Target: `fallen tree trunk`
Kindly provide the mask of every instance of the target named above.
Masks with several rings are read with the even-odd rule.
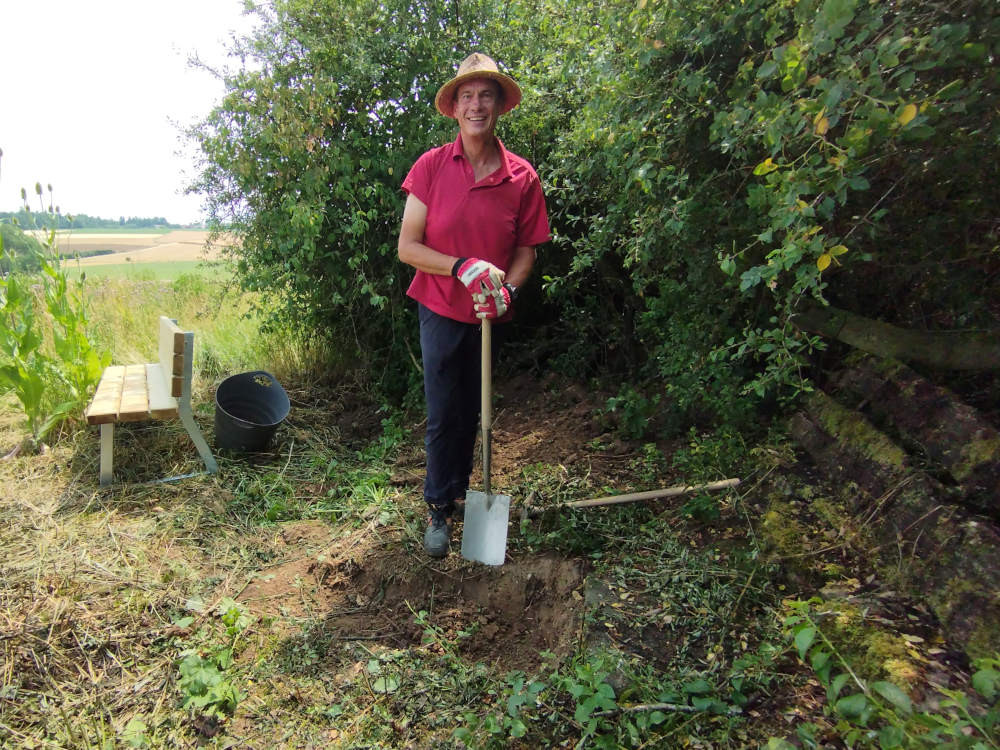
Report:
[[[919,362],[946,370],[983,370],[1000,369],[1000,331],[973,332],[921,331],[899,327],[836,308],[811,305],[793,315],[792,322],[803,330],[836,339],[851,346],[882,357]]]
[[[856,404],[856,408],[870,416],[879,428],[889,433],[903,445],[918,452],[938,475],[950,477],[961,493],[963,505],[1000,521],[1000,433],[984,420],[976,410],[961,401],[951,392],[931,382],[900,362],[858,354],[848,359],[847,367],[830,378],[840,402]]]
[[[996,571],[1000,569],[1000,531],[996,526],[947,501],[948,493],[938,482],[911,464],[906,453],[856,411],[846,409],[819,390],[810,397],[805,409],[790,420],[790,432],[832,483],[839,487],[843,497],[871,531],[878,545],[872,552],[886,578],[896,581],[902,588],[928,604],[952,640],[964,645],[970,657],[991,656],[1000,637],[1000,599]]]

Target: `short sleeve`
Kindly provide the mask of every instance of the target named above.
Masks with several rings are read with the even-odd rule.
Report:
[[[432,163],[431,152],[425,152],[414,164],[404,179],[402,185],[403,192],[413,195],[425,204],[429,204],[432,173]]]
[[[518,247],[540,245],[550,239],[550,231],[544,197],[539,179],[533,171],[526,183],[521,199],[516,243]]]

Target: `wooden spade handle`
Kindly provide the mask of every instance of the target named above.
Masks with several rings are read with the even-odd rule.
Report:
[[[484,317],[481,328],[481,394],[482,464],[484,487],[484,493],[488,498],[491,494],[491,428],[492,424],[491,403],[492,390],[491,383],[492,370],[491,349],[491,320]]]

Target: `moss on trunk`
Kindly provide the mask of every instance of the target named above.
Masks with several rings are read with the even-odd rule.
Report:
[[[1000,641],[1000,591],[997,573],[1000,568],[1000,534],[994,524],[977,520],[966,510],[952,502],[954,493],[916,467],[906,452],[859,413],[845,408],[821,391],[810,396],[806,410],[795,415],[790,422],[791,433],[835,487],[839,487],[843,499],[869,531],[874,542],[867,553],[886,580],[891,581],[912,596],[926,602],[955,643],[964,645],[970,657],[983,656]]]

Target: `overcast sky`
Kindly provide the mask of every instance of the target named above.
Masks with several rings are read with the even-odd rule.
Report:
[[[213,63],[225,62],[225,46],[233,31],[244,35],[252,26],[239,0],[0,0],[0,211],[17,211],[22,187],[27,188],[33,211],[38,205],[34,192],[35,182],[53,186],[55,202],[64,214],[81,213],[104,218],[162,216],[174,224],[201,220],[201,199],[180,194],[193,172],[190,146],[181,138],[177,124],[188,125],[204,116],[223,95],[222,85],[205,72],[191,69],[186,61],[194,53]]]

